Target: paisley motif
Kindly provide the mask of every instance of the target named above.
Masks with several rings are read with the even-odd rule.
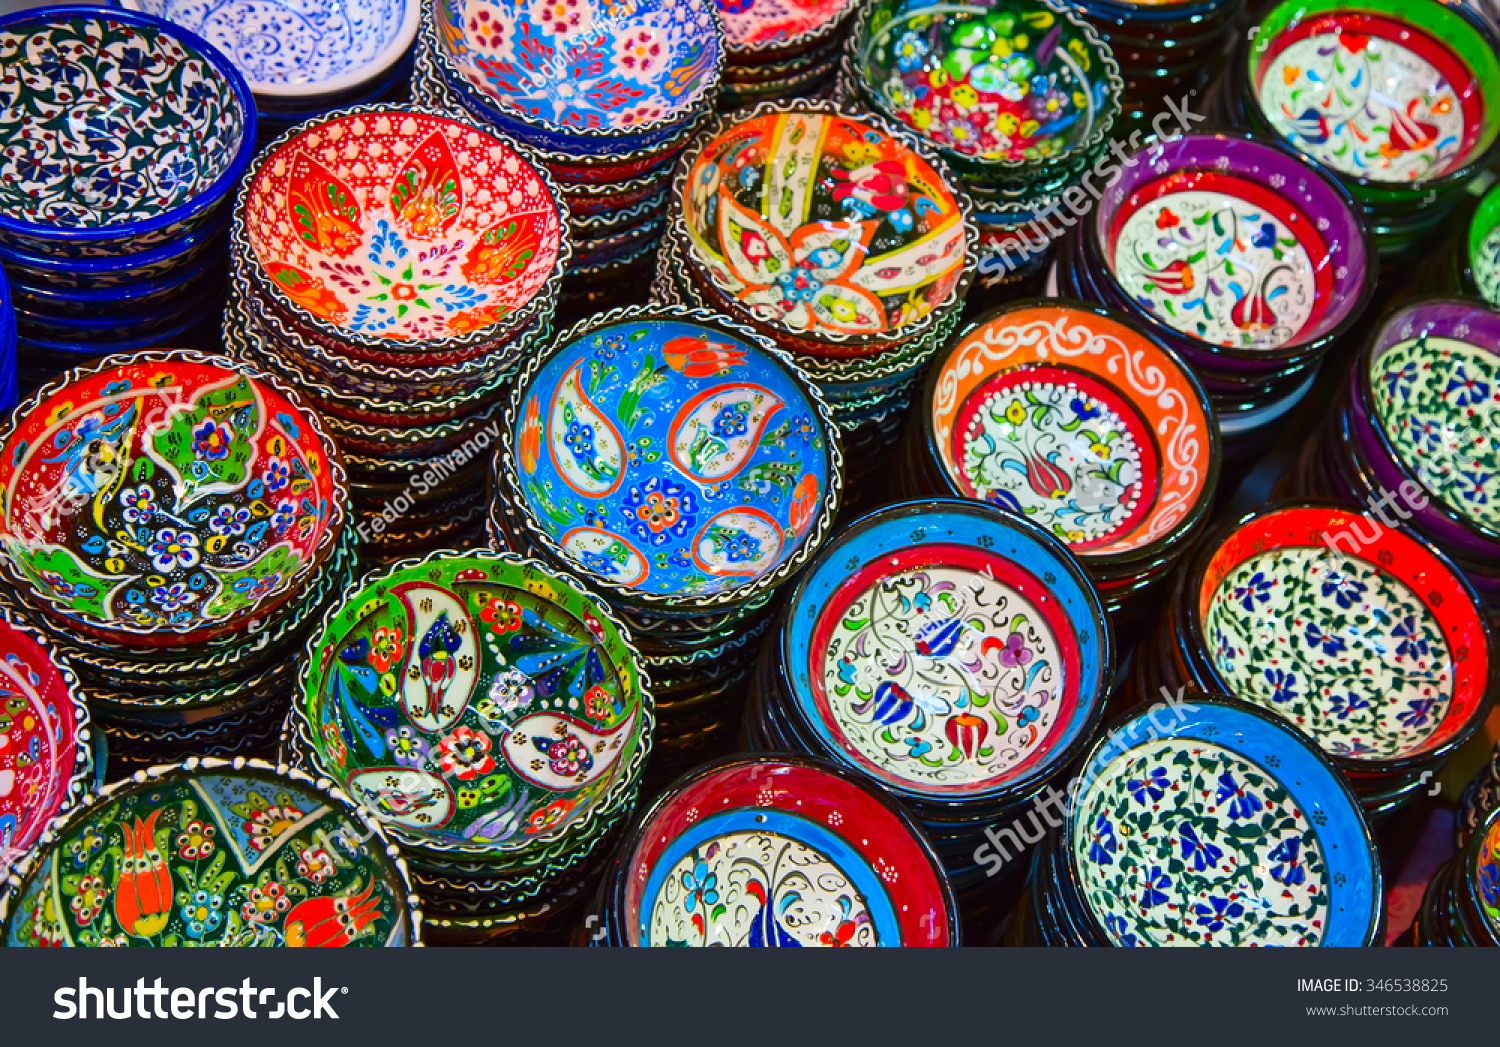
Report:
[[[581,386],[581,364],[565,376],[552,399],[548,419],[549,431],[562,434],[561,447],[556,440],[548,443],[553,462],[565,482],[581,495],[596,497],[611,493],[618,488],[624,477],[624,445],[618,431],[590,400]]]
[[[726,386],[707,390],[683,406],[669,427],[667,444],[672,460],[683,473],[702,484],[714,484],[729,480],[745,466],[757,448],[772,416],[786,404],[770,390],[752,386]]]
[[[623,586],[633,587],[642,584],[650,574],[651,568],[649,559],[626,538],[598,528],[580,527],[566,533],[559,542],[567,557],[597,575]]]
[[[408,718],[419,729],[432,734],[445,731],[461,718],[476,688],[478,663],[477,640],[464,605],[448,591],[419,583],[396,585],[391,590],[405,608],[412,643],[408,647],[404,672],[400,673],[403,704]]]
[[[611,773],[636,725],[635,713],[617,725],[604,731],[595,730],[578,718],[552,713],[534,713],[516,721],[502,743],[505,757],[516,774],[535,785],[563,792],[579,789]]]
[[[444,779],[417,769],[394,766],[367,770],[351,776],[348,785],[351,796],[365,808],[387,823],[414,830],[440,829],[452,817],[455,805],[453,790]]]
[[[694,541],[693,554],[695,562],[705,571],[722,576],[742,575],[748,577],[758,576],[777,560],[783,546],[783,535],[775,520],[762,511],[747,506],[724,511],[710,519]]]

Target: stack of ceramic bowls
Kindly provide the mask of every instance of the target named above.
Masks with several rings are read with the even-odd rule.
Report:
[[[691,136],[714,113],[725,56],[725,42],[714,0],[647,0],[624,5],[609,0],[577,0],[540,6],[523,0],[435,0],[423,20],[413,95],[434,104],[454,106],[506,135],[530,144],[561,186],[573,217],[569,296],[587,298],[603,281],[646,272],[665,223],[663,215],[673,160]]]
[[[0,269],[0,411],[8,411],[14,407],[19,395],[16,355],[17,336],[14,310],[12,306],[7,278]]]
[[[254,152],[256,115],[246,82],[219,50],[191,33],[144,14],[86,7],[57,7],[25,11],[0,20],[0,80],[11,86],[0,103],[0,140],[7,142],[6,168],[0,193],[0,263],[10,280],[17,330],[20,386],[33,389],[58,373],[100,355],[165,345],[191,345],[210,342],[223,297],[222,238],[231,192]]]
[[[1465,789],[1460,801],[1458,822],[1456,827],[1459,846],[1462,847],[1476,829],[1486,820],[1490,813],[1500,808],[1500,745],[1497,746],[1490,759]]]
[[[905,801],[930,837],[956,890],[981,885],[990,871],[981,855],[985,829],[1011,820],[1060,776],[1090,743],[1114,674],[1111,633],[1097,593],[1066,549],[1039,526],[990,506],[947,500],[903,504],[879,511],[850,525],[814,561],[788,600],[773,639],[765,648],[745,722],[746,740],[757,750],[805,752],[833,760]]]
[[[1475,590],[1446,556],[1412,534],[1383,526],[1376,518],[1330,502],[1279,503],[1237,520],[1205,539],[1193,560],[1178,574],[1172,601],[1154,642],[1138,649],[1135,687],[1147,702],[1183,686],[1231,694],[1291,723],[1313,739],[1347,778],[1371,819],[1391,813],[1420,795],[1425,784],[1482,725],[1500,678],[1492,627]]]
[[[290,0],[110,0],[110,5],[148,13],[198,34],[226,54],[247,80],[258,114],[262,144],[300,123],[336,109],[365,104],[406,100],[421,9],[420,0],[355,0],[351,3],[306,3]]]
[[[841,68],[839,94],[849,104],[870,109],[900,123],[936,149],[962,179],[975,201],[981,252],[979,275],[989,286],[1011,282],[1040,267],[1060,229],[1054,226],[1063,193],[1106,159],[1111,131],[1120,112],[1122,83],[1112,50],[1094,29],[1065,6],[1052,0],[989,0],[958,6],[925,0],[876,0],[861,7],[847,42]]]
[[[1329,167],[1357,198],[1378,243],[1381,262],[1389,264],[1444,223],[1467,183],[1493,162],[1500,147],[1500,114],[1493,101],[1500,96],[1500,45],[1494,31],[1462,6],[1427,0],[1287,0],[1267,12],[1247,47],[1231,64],[1223,95],[1232,122],[1283,137],[1299,150]]]
[[[225,339],[235,353],[289,381],[317,405],[350,470],[362,544],[368,554],[386,559],[475,540],[483,527],[485,470],[498,431],[503,382],[548,334],[567,257],[566,212],[549,177],[523,150],[494,132],[452,115],[411,107],[364,107],[332,113],[287,134],[258,156],[240,192],[233,229],[233,295],[225,322]]]
[[[1311,387],[1322,357],[1359,317],[1373,296],[1378,272],[1368,232],[1350,195],[1317,165],[1281,143],[1238,133],[1177,137],[1126,158],[1121,177],[1104,191],[1099,207],[1062,241],[1055,267],[1057,293],[1103,303],[1136,318],[1185,361],[1207,390],[1219,420],[1227,459],[1240,460],[1255,455],[1274,434],[1276,424]]]
[[[1500,946],[1500,809],[1495,809],[1477,828],[1459,854],[1441,867],[1429,883],[1414,928],[1415,945],[1430,947]]]
[[[639,656],[625,628],[604,611],[599,598],[575,579],[530,560],[494,553],[453,551],[405,561],[367,577],[331,609],[308,645],[290,721],[289,747],[298,760],[332,779],[387,828],[408,861],[430,928],[449,936],[485,936],[544,915],[578,892],[590,857],[632,811],[654,732],[653,702]]]
[[[1069,547],[1094,582],[1119,636],[1151,621],[1149,588],[1168,574],[1182,552],[1205,528],[1220,472],[1217,426],[1205,392],[1181,361],[1122,314],[1074,300],[1054,299],[1014,302],[976,320],[933,362],[918,412],[910,419],[895,470],[895,492],[902,497],[957,497],[990,503],[1032,520]]]
[[[1445,551],[1476,589],[1493,616],[1500,613],[1500,456],[1494,437],[1500,397],[1500,312],[1475,299],[1429,298],[1406,304],[1385,318],[1355,363],[1342,393],[1287,484],[1288,494],[1325,495],[1368,507],[1391,524],[1409,526]]]
[[[22,623],[17,616],[0,608],[0,690],[7,700],[0,710],[0,733],[6,740],[0,751],[0,846],[0,880],[38,842],[50,821],[94,786],[103,766],[102,751],[96,764],[88,711],[82,700],[78,678],[43,633]]]
[[[1220,697],[1188,693],[1175,706],[1128,714],[1098,743],[1085,765],[1063,829],[1038,850],[1028,899],[1013,927],[1027,945],[1368,947],[1382,943],[1384,916],[1381,866],[1373,837],[1349,787],[1324,756],[1301,735],[1257,709]]]
[[[630,626],[654,684],[661,726],[655,777],[669,779],[715,746],[732,741],[740,719],[739,691],[768,623],[770,599],[821,545],[838,508],[843,481],[839,436],[826,407],[804,374],[756,333],[705,312],[650,305],[611,311],[578,325],[532,361],[514,387],[502,430],[490,520],[493,543],[583,574]]]
[[[767,101],[825,95],[833,86],[849,19],[859,4],[854,0],[814,0],[808,4],[798,0],[773,0],[769,3],[752,0],[716,0],[727,48],[719,99],[721,109],[743,108]]]
[[[95,723],[107,739],[112,763],[152,763],[193,754],[241,754],[273,746],[295,668],[286,652],[299,645],[324,605],[351,584],[354,537],[345,479],[337,451],[301,398],[274,380],[226,359],[173,350],[107,358],[90,368],[73,370],[21,403],[0,433],[1,565],[13,587],[5,597],[46,633],[79,677]]]
[[[329,782],[260,760],[189,759],[180,765],[151,768],[82,798],[70,813],[55,821],[32,854],[11,873],[0,893],[0,946],[235,947],[401,947],[421,944],[422,917],[404,864],[378,824]]]
[[[847,114],[828,102],[795,101],[728,115],[689,144],[674,178],[667,248],[659,262],[657,296],[719,311],[756,328],[792,355],[824,393],[845,436],[845,452],[851,464],[851,491],[866,487],[865,474],[882,470],[877,453],[893,440],[923,366],[957,325],[974,269],[975,234],[970,201],[944,163],[876,116]]]
[[[1425,266],[1415,286],[1418,293],[1435,294],[1461,294],[1479,297],[1493,306],[1500,306],[1500,185],[1495,185],[1477,199],[1472,209],[1461,205],[1454,211],[1465,218],[1463,228],[1450,238],[1450,246],[1436,263]]]
[[[794,757],[734,757],[698,769],[675,784],[646,814],[622,849],[601,889],[598,907],[603,924],[582,931],[591,945],[624,947],[950,947],[959,945],[960,930],[954,897],[930,844],[908,815],[889,799],[831,764]]]

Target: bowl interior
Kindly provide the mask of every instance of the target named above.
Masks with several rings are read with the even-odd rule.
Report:
[[[1488,192],[1482,199],[1469,226],[1466,242],[1469,273],[1479,294],[1493,306],[1500,305],[1500,186]]]
[[[12,420],[0,453],[0,533],[12,577],[35,594],[49,613],[109,630],[137,634],[179,634],[211,629],[221,632],[277,606],[318,568],[348,500],[326,444],[310,416],[270,386],[190,353],[108,363],[24,406]]]
[[[1465,729],[1485,702],[1492,662],[1480,609],[1451,568],[1420,543],[1352,510],[1303,506],[1277,511],[1248,521],[1214,551],[1192,595],[1200,654],[1229,692],[1297,725],[1331,755],[1356,761],[1408,758],[1440,748]]]
[[[1287,0],[1266,14],[1248,56],[1251,94],[1269,124],[1303,152],[1343,175],[1376,182],[1400,184],[1432,179],[1466,167],[1488,151],[1500,130],[1500,117],[1493,100],[1500,95],[1500,63],[1493,40],[1453,10],[1429,0]]]
[[[798,41],[811,39],[824,34],[854,6],[853,0],[773,0],[765,3],[760,0],[724,0],[717,4],[726,39],[731,47],[755,50],[775,50]],[[808,56],[802,55],[798,59],[804,63]]]
[[[148,221],[191,203],[232,169],[245,137],[246,112],[232,82],[209,58],[156,27],[78,13],[52,18],[43,13],[0,30],[0,138],[12,144],[0,159],[0,213],[12,222],[46,231],[100,229]]]
[[[783,566],[804,544],[821,519],[833,460],[821,413],[801,376],[759,347],[721,329],[675,320],[640,319],[602,326],[559,348],[523,390],[512,436],[518,480],[529,516],[583,572],[632,591],[685,599],[744,588]]]
[[[305,672],[295,710],[323,768],[381,821],[420,842],[470,849],[544,845],[571,831],[607,802],[635,773],[652,724],[636,655],[619,625],[596,612],[597,598],[538,566],[488,555],[452,554],[383,572],[347,598],[312,642],[313,661]]]
[[[1123,323],[1086,310],[1040,304],[1008,311],[968,331],[937,365],[926,424],[939,464],[954,485],[968,497],[1000,506],[1038,523],[1084,558],[1128,553],[1169,535],[1208,498],[1211,426],[1200,391],[1178,362],[1154,342]]]
[[[1332,183],[1281,150],[1255,141],[1215,136],[1189,136],[1146,149],[1105,194],[1088,228],[1112,275],[1126,295],[1168,328],[1212,345],[1247,351],[1287,350],[1321,339],[1347,321],[1363,303],[1369,266],[1364,230],[1356,213]]]
[[[1471,890],[1492,938],[1500,941],[1500,817],[1491,816],[1476,835],[1468,850],[1468,872]]]

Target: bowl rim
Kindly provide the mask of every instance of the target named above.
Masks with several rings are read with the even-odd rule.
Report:
[[[7,244],[0,244],[0,262],[17,267],[79,278],[97,279],[165,263],[182,264],[180,259],[198,254],[216,237],[226,232],[231,221],[227,207],[185,235],[144,251],[131,254],[77,259],[54,255],[37,255],[17,249]],[[130,281],[106,286],[119,287],[138,280],[133,276]]]
[[[1500,230],[1500,182],[1496,182],[1483,194],[1460,235],[1458,260],[1464,293],[1468,293],[1493,306],[1500,305],[1500,301],[1492,301],[1483,295],[1475,277],[1474,267],[1476,250],[1493,234]]]
[[[188,200],[150,218],[124,223],[77,229],[27,222],[0,212],[0,232],[16,238],[87,245],[127,240],[200,218],[228,197],[229,192],[241,179],[256,152],[258,114],[247,82],[223,52],[197,35],[170,22],[139,12],[109,7],[66,5],[20,10],[0,19],[0,33],[27,34],[27,26],[34,26],[31,32],[42,31],[48,26],[83,19],[118,21],[137,30],[151,29],[198,53],[228,84],[244,115],[240,140],[225,169],[209,186]],[[64,269],[72,260],[62,260]]]
[[[724,30],[726,65],[751,65],[751,63],[729,61],[734,59],[764,55],[773,57],[771,64],[795,61],[802,56],[800,52],[814,49],[819,43],[830,43],[850,21],[860,6],[860,0],[842,0],[843,5],[835,17],[797,34],[782,38],[769,38],[754,42],[736,43],[730,37],[722,12],[719,12],[720,23]],[[839,47],[833,44],[832,51],[836,59]],[[788,57],[784,59],[775,58],[784,54]],[[720,4],[714,3],[715,11]]]

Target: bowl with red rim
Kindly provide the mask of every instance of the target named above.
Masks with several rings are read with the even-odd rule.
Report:
[[[1081,230],[1081,256],[1111,304],[1136,316],[1194,367],[1247,378],[1315,360],[1356,321],[1374,293],[1377,270],[1372,238],[1352,197],[1319,166],[1281,143],[1244,134],[1228,132],[1173,138],[1135,153]]]
[[[553,304],[567,260],[566,209],[549,175],[515,143],[452,114],[408,106],[363,106],[333,112],[291,130],[262,151],[240,188],[232,227],[233,251],[257,297],[313,338],[333,346],[357,346],[386,353],[436,354],[477,349],[503,342]]]

